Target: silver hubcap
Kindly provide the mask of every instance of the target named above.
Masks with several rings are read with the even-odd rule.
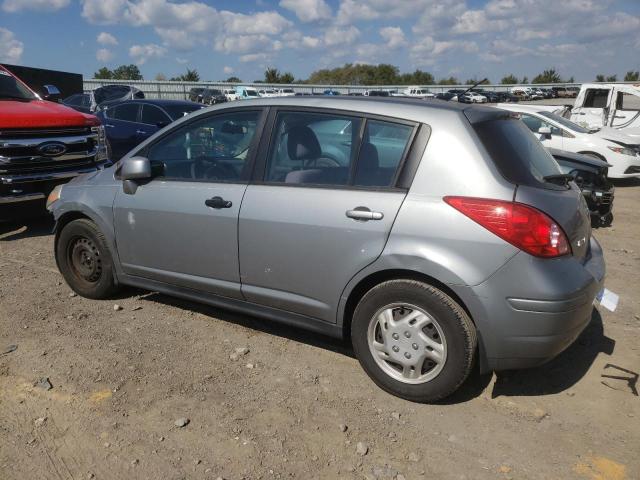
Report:
[[[404,383],[417,384],[428,382],[437,376],[441,371],[446,361],[447,351],[446,342],[442,329],[435,319],[424,311],[415,306],[407,304],[394,304],[385,306],[376,313],[370,322],[367,335],[369,348],[373,357],[382,370],[394,379]]]

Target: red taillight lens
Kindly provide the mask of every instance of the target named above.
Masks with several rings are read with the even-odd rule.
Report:
[[[535,256],[548,258],[561,256],[570,253],[570,247],[566,235],[560,226],[544,213],[530,206],[518,203],[498,200],[466,197],[444,197],[444,201],[471,219],[501,238],[528,253]]]

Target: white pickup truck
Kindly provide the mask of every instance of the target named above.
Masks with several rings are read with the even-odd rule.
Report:
[[[598,84],[583,84],[572,108],[563,112],[563,116],[587,128],[596,128],[609,127],[620,130],[624,133],[640,139],[640,84],[596,83]]]

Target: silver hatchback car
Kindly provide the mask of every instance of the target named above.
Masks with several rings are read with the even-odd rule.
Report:
[[[332,336],[349,338],[362,367],[381,388],[395,395],[417,402],[437,401],[451,394],[463,383],[477,360],[481,371],[531,367],[547,361],[571,344],[590,321],[594,298],[603,287],[605,269],[601,247],[591,235],[589,213],[579,189],[560,172],[559,167],[522,122],[506,111],[446,102],[393,99],[289,97],[240,102],[201,110],[156,133],[109,169],[76,179],[53,192],[47,203],[56,218],[55,255],[59,269],[71,288],[82,296],[98,299],[110,297],[121,284],[134,286],[274,320]]]

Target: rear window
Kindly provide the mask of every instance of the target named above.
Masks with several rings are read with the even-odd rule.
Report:
[[[474,129],[502,175],[509,181],[515,184],[533,186],[551,186],[543,178],[550,175],[557,175],[562,173],[557,163],[540,142],[529,130],[524,123],[514,118],[492,119],[473,124]]]

